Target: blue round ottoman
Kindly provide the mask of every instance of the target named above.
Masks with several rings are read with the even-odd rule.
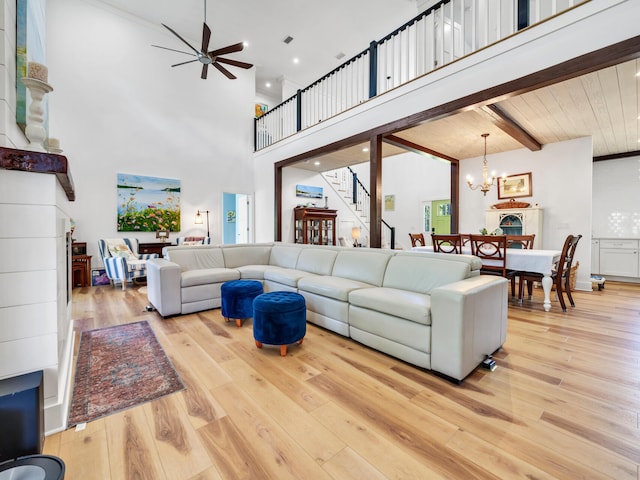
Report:
[[[226,282],[221,285],[221,304],[222,314],[227,323],[231,319],[235,319],[237,327],[241,327],[243,319],[249,318],[253,317],[253,300],[264,291],[261,281],[249,280],[236,280]]]
[[[253,324],[253,334],[257,348],[261,348],[263,343],[271,345],[280,345],[280,356],[286,356],[288,344],[296,343],[301,344],[306,333],[306,306],[304,297],[298,293],[285,291],[276,291],[262,294],[256,297],[253,302],[254,315]]]

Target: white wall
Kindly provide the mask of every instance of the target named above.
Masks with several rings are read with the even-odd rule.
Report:
[[[451,168],[449,162],[443,161],[427,155],[420,155],[413,153],[407,153],[383,159],[382,196],[395,195],[395,211],[385,211],[383,202],[382,216],[385,221],[396,228],[396,246],[406,249],[411,248],[408,233],[424,232],[424,221],[422,207],[423,203],[434,200],[450,198],[450,174]]]
[[[160,25],[152,25],[91,0],[58,0],[47,3],[47,58],[50,82],[54,89],[50,96],[50,135],[58,138],[71,166],[77,197],[70,209],[76,224],[75,239],[87,242],[88,253],[94,255],[93,266],[99,265],[97,239],[121,236],[136,236],[142,241],[155,241],[155,233],[116,232],[116,173],[126,173],[181,179],[181,232],[172,232],[170,236],[205,234],[205,227],[193,224],[196,209],[211,210],[211,234],[214,243],[221,243],[222,209],[222,191],[253,194],[253,177],[251,157],[254,110],[254,70],[232,69],[239,79],[231,81],[210,67],[207,81],[200,79],[201,67],[195,63],[171,69],[170,64],[183,59],[179,54],[151,47],[152,44],[173,46],[176,38]]]
[[[593,237],[598,238],[640,238],[640,156],[597,162],[593,164]]]
[[[487,156],[490,171],[505,172],[509,175],[532,172],[532,197],[517,199],[538,205],[544,209],[543,233],[542,244],[537,243],[536,248],[555,249],[560,250],[568,234],[583,234],[576,252],[576,258],[580,263],[577,279],[576,288],[591,290],[590,275],[590,241],[592,226],[592,141],[590,136],[574,140],[545,145],[542,150],[535,152],[524,149]],[[482,157],[460,161],[460,220],[459,224],[461,232],[477,232],[485,226],[485,211],[493,204],[504,201],[497,198],[497,190],[493,187],[484,198],[481,192],[470,190],[466,184],[466,177],[469,173],[476,178],[480,177],[482,170]]]

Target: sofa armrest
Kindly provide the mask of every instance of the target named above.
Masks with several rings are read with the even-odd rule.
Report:
[[[181,304],[181,269],[179,265],[164,259],[154,258],[147,261],[146,268],[147,272],[147,293],[149,302],[155,307],[162,317],[166,317],[172,315],[180,314],[182,309]]]
[[[431,294],[431,368],[435,371],[461,381],[479,365],[485,357],[500,348],[506,340],[508,291],[507,286],[508,281],[503,277],[480,275],[434,289]]]

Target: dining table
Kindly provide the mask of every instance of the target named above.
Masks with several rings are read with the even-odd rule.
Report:
[[[544,300],[543,304],[545,312],[551,309],[550,295],[553,282],[551,275],[553,266],[559,261],[562,252],[558,250],[534,249],[507,248],[506,253],[506,268],[509,270],[539,273],[543,276],[541,282],[544,294]],[[411,251],[422,252],[433,252],[433,246],[421,246],[417,247],[413,247]],[[472,255],[470,246],[467,245],[462,248],[462,255]],[[493,261],[485,261],[487,265]]]

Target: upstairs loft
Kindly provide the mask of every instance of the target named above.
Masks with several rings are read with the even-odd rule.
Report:
[[[536,151],[544,142],[530,136],[512,120],[513,106],[500,107],[497,103],[528,91],[638,57],[637,30],[627,20],[638,6],[629,1],[557,1],[549,2],[523,1],[479,2],[468,0],[441,1],[351,59],[255,121],[255,147],[258,156],[285,143],[289,145],[318,132],[328,133],[332,125],[350,123],[349,118],[359,118],[353,129],[330,135],[319,145],[305,145],[304,150],[329,145],[330,141],[342,141],[341,147],[356,144],[345,133],[358,136],[357,140],[367,142],[373,128],[385,135],[385,150],[393,142],[411,146],[413,139],[409,133],[404,139],[389,137],[403,129],[453,114],[476,109],[494,124],[510,130],[508,145],[499,147],[504,150],[526,147]],[[625,145],[616,147],[623,151],[638,150],[635,138]],[[475,157],[481,153],[474,151],[465,156],[453,155],[457,159]],[[601,51],[621,42],[616,51]],[[603,29],[602,25],[616,25],[616,29]],[[370,160],[360,154],[357,163]],[[279,160],[293,157],[288,153]],[[323,170],[345,165],[331,165]]]

